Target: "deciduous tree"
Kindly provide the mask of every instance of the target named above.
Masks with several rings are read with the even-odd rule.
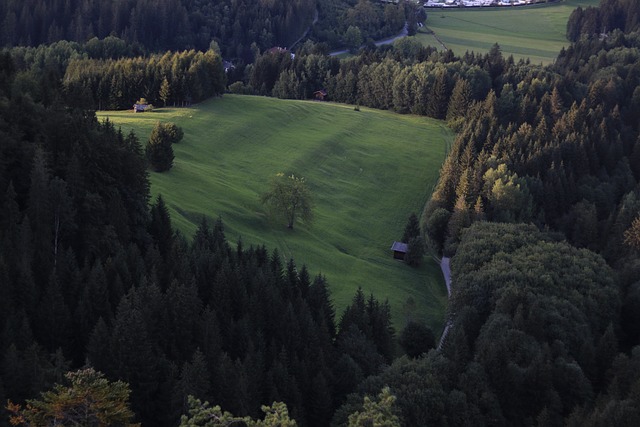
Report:
[[[293,229],[295,223],[298,218],[302,219],[306,224],[310,223],[313,218],[313,214],[312,210],[313,204],[311,194],[304,178],[298,177],[293,174],[286,176],[282,173],[278,173],[272,182],[270,190],[262,196],[262,202],[271,206],[277,215],[282,215],[287,222],[287,227]]]

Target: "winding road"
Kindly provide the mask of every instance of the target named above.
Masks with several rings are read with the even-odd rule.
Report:
[[[376,41],[373,43],[377,46],[379,46],[391,44],[395,41],[408,35],[408,26],[406,22],[401,32],[394,36]],[[333,51],[329,53],[330,56],[334,56],[348,53],[349,51],[348,49],[339,50]]]
[[[318,10],[316,9],[314,13],[314,17],[312,22],[307,28],[303,34],[294,42],[291,44],[290,49],[292,51],[293,47],[306,37],[310,30],[311,30],[312,26],[316,24],[318,20],[319,16]]]

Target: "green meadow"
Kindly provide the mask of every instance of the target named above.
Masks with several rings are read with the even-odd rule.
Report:
[[[488,52],[495,42],[499,44],[505,56],[513,55],[515,59],[528,58],[534,63],[550,64],[554,61],[562,47],[570,45],[565,36],[568,18],[572,11],[579,6],[584,7],[599,5],[599,0],[566,0],[561,2],[529,6],[511,7],[445,9],[426,9],[428,18],[425,24],[427,28],[422,28],[416,37],[424,44],[428,44],[438,48],[442,47],[432,34],[427,34],[430,29],[450,49],[457,55],[462,55],[467,51]]]
[[[438,265],[428,257],[418,270],[392,259],[390,245],[401,236],[410,212],[419,213],[432,190],[452,134],[443,123],[431,119],[363,108],[356,112],[351,106],[305,101],[288,101],[262,97],[226,95],[187,109],[159,109],[151,113],[100,112],[97,117],[111,120],[125,132],[133,128],[144,144],[156,121],[173,121],[184,129],[185,137],[174,149],[174,166],[168,173],[150,173],[152,196],[162,194],[169,207],[174,226],[190,238],[204,214],[212,220],[222,218],[228,240],[233,243],[241,239],[244,246],[264,244],[269,250],[278,249],[283,258],[294,258],[298,267],[306,264],[312,276],[321,273],[327,277],[338,314],[348,304],[358,286],[382,300],[389,298],[395,326],[400,329],[408,318],[428,322],[436,334],[441,330],[446,306],[446,290]],[[306,179],[314,197],[314,221],[311,225],[297,224],[294,230],[287,229],[285,223],[268,214],[259,197],[268,189],[270,180],[278,172],[293,173]]]

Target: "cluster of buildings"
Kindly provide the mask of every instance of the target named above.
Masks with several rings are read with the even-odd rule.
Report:
[[[441,8],[464,7],[478,7],[501,6],[519,6],[545,2],[548,0],[429,0],[422,5],[426,8]]]

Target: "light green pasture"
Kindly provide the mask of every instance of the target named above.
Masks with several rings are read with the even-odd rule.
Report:
[[[298,266],[306,263],[312,275],[321,273],[327,277],[338,313],[346,306],[359,286],[381,299],[390,299],[395,327],[402,328],[407,318],[428,322],[437,334],[442,326],[446,303],[446,290],[437,264],[428,258],[418,270],[393,260],[389,249],[393,241],[401,237],[406,221],[411,212],[419,213],[431,192],[447,147],[454,136],[443,123],[432,119],[363,108],[358,112],[351,106],[305,101],[287,101],[261,97],[226,95],[187,109],[160,109],[150,113],[100,112],[97,117],[110,119],[126,133],[132,128],[144,142],[156,121],[173,121],[186,132],[183,141],[173,146],[176,159],[170,172],[150,174],[153,195],[162,194],[169,207],[174,225],[190,238],[204,214],[212,220],[220,216],[225,224],[226,237],[232,242],[242,239],[243,245],[265,245],[270,251],[277,247],[283,257],[294,258]],[[315,220],[311,226],[300,224],[293,230],[287,229],[284,223],[268,215],[259,198],[268,188],[270,179],[278,172],[291,173],[305,177],[313,194],[315,203]]]

